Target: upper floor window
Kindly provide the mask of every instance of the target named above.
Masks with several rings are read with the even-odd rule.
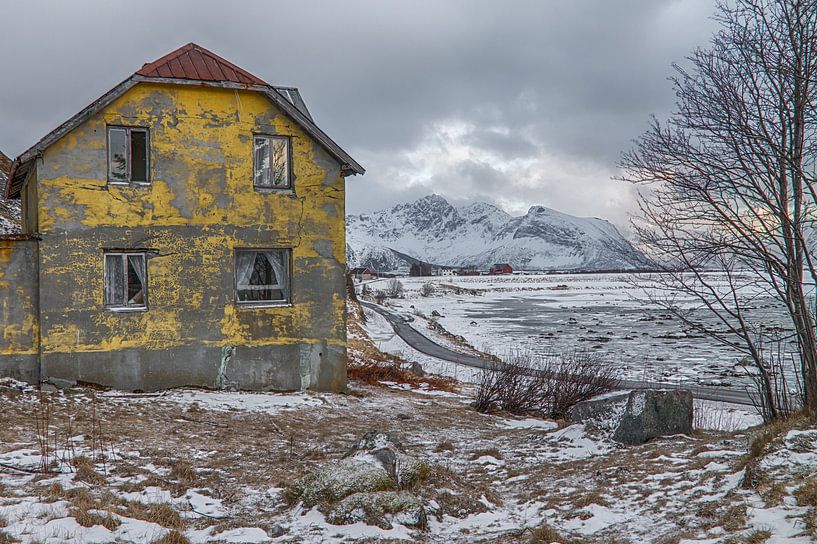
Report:
[[[108,127],[108,178],[110,183],[149,183],[149,136],[147,128],[125,127]]]
[[[290,138],[285,136],[254,136],[254,186],[258,188],[281,189],[291,188],[291,175]]]
[[[104,277],[105,291],[105,304],[106,308],[117,310],[143,310],[147,308],[147,274],[145,254],[141,252],[123,253],[105,252],[105,273]]]

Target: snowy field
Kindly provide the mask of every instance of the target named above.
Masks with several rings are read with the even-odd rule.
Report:
[[[353,385],[353,395],[214,392],[185,389],[154,396],[134,396],[113,391],[101,394],[82,389],[45,395],[9,382],[0,386],[5,425],[0,431],[0,542],[55,543],[268,543],[375,542],[528,543],[531,531],[547,524],[573,542],[577,536],[587,543],[726,542],[726,536],[771,529],[782,537],[768,542],[806,544],[802,521],[807,510],[788,501],[769,507],[757,493],[740,488],[747,427],[758,422],[734,407],[712,404],[699,406],[699,428],[729,428],[729,433],[702,432],[623,449],[586,431],[583,425],[560,426],[548,421],[479,414],[469,407],[469,394],[430,395],[426,392]],[[425,532],[394,523],[393,527],[330,524],[320,509],[287,504],[282,495],[287,486],[307,472],[339,458],[358,437],[370,429],[387,429],[400,437],[409,452],[434,466],[429,481],[415,490],[425,502],[430,520]],[[798,483],[774,455],[766,463],[779,482]],[[38,473],[44,462],[40,431],[46,429],[56,448],[48,450],[45,473]],[[792,437],[792,449],[817,438],[813,431]],[[80,469],[73,458],[95,459]],[[48,407],[48,424],[37,421]]]
[[[639,281],[649,286],[645,276],[626,274],[583,274],[572,275],[400,278],[406,289],[405,298],[387,300],[392,308],[413,321],[413,325],[427,335],[434,336],[427,328],[427,318],[434,319],[450,332],[464,337],[474,348],[501,356],[519,350],[540,354],[587,351],[621,370],[622,377],[671,383],[695,383],[705,385],[746,385],[748,372],[741,363],[742,354],[692,329],[658,306],[647,302],[649,288],[635,284]],[[755,299],[751,309],[772,325],[778,325],[771,300]],[[711,323],[716,330],[723,329],[703,310],[691,310],[696,318]],[[430,282],[439,288],[432,296],[421,296],[422,285]],[[368,289],[384,289],[389,280],[369,282]],[[678,303],[687,308],[694,308],[693,301],[680,299]],[[445,285],[452,285],[466,289],[457,293]],[[433,338],[446,344],[445,338]]]

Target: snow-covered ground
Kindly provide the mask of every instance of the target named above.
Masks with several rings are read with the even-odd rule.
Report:
[[[392,309],[415,320],[414,325],[425,334],[433,336],[420,315],[431,318],[434,311],[440,316],[432,317],[450,332],[463,337],[477,349],[501,355],[521,350],[539,354],[585,351],[595,354],[600,360],[617,368],[623,377],[673,383],[695,383],[707,385],[733,384],[741,387],[748,383],[747,370],[741,362],[742,354],[687,326],[663,309],[646,301],[656,292],[650,289],[648,277],[629,274],[583,274],[565,275],[399,278],[405,287],[405,297],[387,300]],[[752,310],[767,317],[770,322],[777,323],[771,301],[755,300]],[[433,296],[422,296],[421,289],[428,282],[438,287]],[[385,288],[389,280],[384,279],[368,283],[368,288],[374,290]],[[678,303],[688,308],[695,307],[691,299],[679,299]],[[696,317],[705,321],[712,318],[704,311],[696,311]],[[445,285],[452,285],[466,289],[457,293]]]
[[[729,427],[730,433],[700,432],[692,437],[673,437],[626,449],[587,432],[583,425],[560,426],[550,421],[479,414],[469,407],[470,396],[353,386],[356,395],[248,393],[177,390],[154,396],[133,396],[116,392],[97,394],[83,389],[47,395],[0,386],[6,426],[0,432],[0,534],[10,542],[40,543],[147,542],[237,542],[354,542],[405,541],[428,542],[527,542],[530,531],[547,524],[569,539],[580,537],[586,542],[726,542],[728,537],[768,528],[777,536],[767,542],[807,543],[803,521],[810,510],[784,498],[781,504],[767,504],[759,492],[739,486],[745,474],[746,426],[757,421],[729,406],[713,405],[701,410],[703,425]],[[396,524],[389,530],[363,524],[331,525],[319,510],[287,505],[281,495],[288,484],[326,461],[339,458],[359,436],[370,429],[386,429],[400,436],[408,451],[440,468],[436,478],[415,491],[426,499],[430,527],[424,533]],[[784,496],[791,497],[801,482],[786,470],[788,456],[794,456],[798,468],[810,465],[815,431],[791,431],[782,450],[762,460],[762,467],[790,487]],[[43,462],[35,418],[48,405],[49,434],[56,437],[57,450],[50,453],[50,474],[33,474]],[[95,456],[91,474],[75,470],[68,457]],[[165,506],[177,512],[178,520],[154,514]]]

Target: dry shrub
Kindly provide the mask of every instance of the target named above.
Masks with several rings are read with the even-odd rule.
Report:
[[[612,390],[614,383],[613,368],[602,364],[589,354],[578,352],[557,356],[537,356],[530,353],[516,353],[503,363],[494,363],[482,371],[474,405],[477,410],[484,413],[499,409],[518,415],[538,415],[559,419],[564,418],[570,409],[578,403]]]
[[[183,534],[176,530],[171,530],[161,537],[151,542],[151,544],[189,544],[189,541]]]
[[[379,362],[374,361],[365,363],[350,363],[347,370],[349,379],[359,381],[371,385],[382,385],[382,382],[392,382],[408,384],[414,387],[424,385],[429,388],[451,392],[455,390],[454,381],[447,378],[432,376],[425,376],[421,377],[407,369],[402,368],[399,363]]]
[[[449,451],[455,451],[455,446],[451,441],[446,439],[438,443],[433,452],[439,453]]]
[[[0,544],[14,544],[19,541],[13,539],[7,532],[0,530]]]

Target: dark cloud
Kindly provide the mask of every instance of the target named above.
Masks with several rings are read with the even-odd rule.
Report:
[[[517,212],[537,203],[583,215],[604,215],[624,224],[632,190],[609,180],[616,157],[644,129],[649,113],[667,114],[675,101],[667,80],[671,62],[681,60],[694,46],[706,44],[713,30],[714,0],[528,0],[511,2],[458,0],[245,2],[231,3],[204,0],[171,2],[147,0],[134,4],[89,0],[79,3],[54,0],[47,2],[7,2],[2,12],[7,23],[0,37],[0,56],[4,77],[0,99],[0,148],[15,155],[145,63],[187,42],[198,42],[272,83],[299,85],[318,123],[369,170],[365,178],[349,179],[348,209],[355,213],[433,192],[455,198],[486,198]],[[454,131],[440,138],[439,131]]]

